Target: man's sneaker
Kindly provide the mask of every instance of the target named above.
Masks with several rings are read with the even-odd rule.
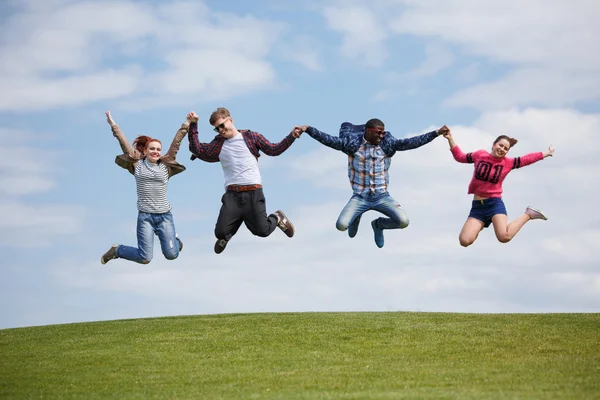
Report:
[[[359,227],[360,219],[361,221],[361,216],[355,218],[353,222],[348,226],[348,235],[350,238],[354,238],[356,235]]]
[[[286,216],[281,210],[277,210],[274,214],[277,218],[278,220],[277,225],[289,238],[293,237],[295,231],[293,225]]]
[[[228,241],[224,239],[218,239],[215,244],[214,246],[214,250],[216,254],[218,254],[222,253],[227,245]]]
[[[528,206],[525,212],[532,220],[537,219],[547,220],[546,216],[542,211]]]
[[[374,238],[376,245],[381,249],[384,245],[384,239],[383,230],[378,227],[377,224],[378,219],[374,219],[371,223],[374,233]]]
[[[183,243],[181,239],[179,237],[177,233],[176,236],[177,241],[178,239],[179,245],[179,251],[180,253],[183,249]]]
[[[101,262],[104,266],[108,261],[118,258],[117,255],[117,251],[118,245],[114,244],[116,245],[111,246],[111,247],[107,252],[103,254],[101,258]]]

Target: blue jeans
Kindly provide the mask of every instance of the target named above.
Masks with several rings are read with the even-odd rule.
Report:
[[[370,210],[375,210],[387,216],[388,218],[381,217],[377,218],[377,226],[381,229],[401,229],[406,228],[409,224],[409,219],[407,214],[396,201],[386,192],[381,194],[362,196],[354,194],[341,212],[336,223],[336,228],[341,231],[347,230],[350,225],[358,225],[362,214]]]
[[[160,241],[162,252],[166,259],[172,260],[177,258],[179,254],[179,240],[176,236],[175,228],[171,211],[160,214],[139,212],[137,222],[137,234],[138,248],[134,247],[122,245],[118,246],[117,251],[117,257],[143,264],[146,264],[150,262],[153,256],[154,238],[155,232],[158,236]]]

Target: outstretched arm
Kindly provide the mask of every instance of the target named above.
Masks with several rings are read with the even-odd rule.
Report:
[[[397,151],[401,151],[415,149],[433,141],[437,137],[443,134],[449,130],[444,124],[440,129],[433,131],[429,132],[425,134],[409,138],[401,139],[397,139],[392,137],[391,141],[393,149]]]
[[[337,136],[333,136],[326,133],[322,132],[315,128],[307,125],[302,126],[296,126],[295,129],[299,129],[301,132],[305,132],[309,134],[309,136],[323,144],[336,150],[345,151],[347,146],[348,142],[346,138],[341,138]]]
[[[272,143],[267,140],[264,136],[256,132],[252,132],[254,133],[258,148],[267,155],[272,156],[277,156],[281,154],[289,148],[292,144],[302,133],[297,126],[279,143]]]
[[[554,151],[555,149],[550,145],[546,152],[537,152],[524,155],[524,156],[517,157],[513,158],[512,169],[515,169],[530,165],[536,162],[543,160],[544,158],[553,156]]]
[[[143,155],[137,150],[132,147],[118,126],[113,119],[111,115],[110,111],[106,111],[105,114],[107,118],[107,121],[111,127],[113,134],[117,139],[120,145],[123,152],[133,158],[138,159],[142,158]]]
[[[176,156],[180,148],[180,145],[183,138],[187,133],[191,122],[191,113],[187,115],[186,120],[177,131],[175,136],[167,152],[164,157],[164,158],[172,161],[176,161]]]
[[[189,149],[192,154],[191,160],[198,158],[207,162],[218,162],[220,149],[216,144],[216,140],[214,140],[209,143],[200,143],[198,136],[198,116],[194,111],[188,114],[187,118],[190,122],[188,130]]]
[[[444,138],[448,140],[451,152],[455,160],[461,163],[474,163],[473,157],[473,153],[469,153],[465,154],[459,147],[454,141],[450,130],[448,128],[443,134]]]
[[[450,147],[450,149],[453,149],[456,145],[451,132],[449,128],[442,133],[442,134],[444,138],[446,138]]]

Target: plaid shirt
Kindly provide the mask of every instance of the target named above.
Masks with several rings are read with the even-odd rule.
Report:
[[[345,134],[338,137],[329,135],[310,126],[306,133],[323,144],[334,149],[342,151],[348,155],[348,174],[354,193],[362,196],[370,194],[380,194],[386,192],[389,182],[389,176],[388,172],[391,162],[391,157],[398,151],[403,151],[418,148],[430,142],[438,136],[437,130],[425,134],[409,138],[397,139],[387,132],[380,144],[375,146],[368,143],[364,138],[364,134]]]
[[[271,143],[265,137],[258,133],[250,130],[238,130],[242,135],[247,146],[251,153],[258,159],[260,155],[259,150],[270,156],[277,156],[281,154],[291,146],[295,139],[291,133],[278,143]],[[189,145],[189,149],[192,154],[191,160],[198,158],[207,162],[220,162],[219,157],[223,144],[226,139],[222,136],[218,135],[209,143],[201,143],[198,138],[198,130],[197,123],[192,122],[189,127],[188,133]]]
[[[386,155],[380,146],[370,144],[363,138],[362,142],[356,153],[348,156],[348,176],[354,193],[363,196],[371,194],[379,194],[387,192],[387,188],[389,183],[389,177],[388,170],[391,163],[391,157]]]

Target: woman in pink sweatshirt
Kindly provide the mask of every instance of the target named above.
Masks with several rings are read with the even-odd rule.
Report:
[[[517,143],[516,139],[501,134],[494,142],[491,153],[483,150],[465,154],[455,143],[449,130],[444,136],[448,141],[452,154],[457,162],[474,164],[474,173],[467,192],[474,195],[470,214],[459,235],[459,241],[462,246],[466,247],[474,243],[482,229],[493,223],[495,233],[498,240],[503,243],[509,242],[528,221],[534,219],[548,219],[541,211],[528,206],[522,215],[509,223],[505,206],[502,200],[502,184],[505,178],[511,170],[529,165],[553,155],[554,149],[551,145],[546,152],[531,153],[524,156],[513,158],[506,157],[509,150]]]

